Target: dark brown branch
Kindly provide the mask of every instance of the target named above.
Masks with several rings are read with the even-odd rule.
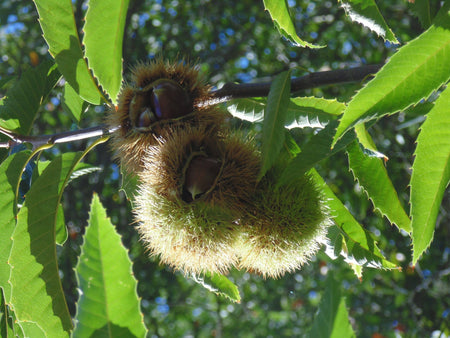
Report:
[[[58,143],[63,143],[86,139],[93,137],[107,136],[119,129],[119,126],[112,128],[108,128],[103,125],[83,129],[59,133],[50,135],[30,136],[20,135],[6,129],[0,127],[0,133],[10,138],[9,142],[0,142],[0,148],[10,148],[18,144],[25,143],[31,143],[34,149],[46,144],[52,145]],[[354,68],[311,73],[291,80],[291,92],[296,92],[298,91],[327,85],[361,81],[377,72],[383,65],[368,65]],[[237,98],[260,97],[264,97],[268,95],[271,86],[271,82],[266,82],[262,83],[242,84],[227,83],[220,89],[211,91],[212,101],[205,104],[214,104],[218,102],[222,102]]]
[[[291,84],[291,92],[296,92],[302,90],[314,88],[327,85],[362,81],[367,77],[377,72],[382,66],[381,64],[377,65],[370,65],[357,67],[353,68],[311,73],[304,76],[292,79]],[[220,101],[226,101],[237,98],[260,97],[268,96],[271,84],[271,82],[266,82],[262,83],[255,83],[243,84],[227,83],[220,89],[211,91],[211,97]]]

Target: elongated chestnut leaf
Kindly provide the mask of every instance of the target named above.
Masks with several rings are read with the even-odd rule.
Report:
[[[76,319],[77,323],[73,335],[75,337],[94,337],[98,336],[113,337],[117,336],[136,337],[145,337],[147,331],[144,325],[137,292],[137,282],[133,275],[131,262],[126,249],[122,245],[120,237],[106,214],[106,210],[102,206],[98,196],[94,194],[91,206],[90,215],[76,271],[81,296],[78,302]]]
[[[439,12],[433,25],[417,38],[399,49],[367,85],[350,101],[337,129],[333,142],[333,146],[343,134],[356,125],[366,121],[379,118],[385,115],[395,113],[417,103],[427,97],[450,79],[450,63],[442,60],[450,60],[450,2],[446,2]]]
[[[43,31],[43,35],[49,47],[49,51],[57,63],[59,70],[72,87],[84,100],[97,105],[104,101],[103,96],[89,70],[81,47],[72,7],[72,2],[69,0],[34,0],[39,16],[39,22]]]
[[[122,81],[122,48],[124,29],[129,0],[97,0],[88,2],[88,8],[85,20],[83,43],[85,47],[85,54],[88,60],[89,67],[93,70],[94,75],[103,89],[109,96],[112,102],[116,105],[118,95]]]
[[[413,257],[413,264],[415,264],[423,253],[429,246],[432,241],[438,213],[441,202],[445,191],[450,181],[450,91],[448,86],[441,94],[431,111],[427,115],[427,117],[421,128],[421,131],[417,139],[417,147],[415,153],[415,158],[412,169],[410,205],[411,205]]]

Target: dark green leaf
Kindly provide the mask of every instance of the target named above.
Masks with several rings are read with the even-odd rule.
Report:
[[[145,337],[146,329],[143,323],[143,316],[140,311],[139,299],[136,291],[137,283],[133,275],[131,263],[127,251],[122,245],[120,237],[116,232],[99,200],[98,196],[94,193],[90,214],[89,223],[84,238],[84,242],[76,271],[81,293],[77,308],[76,325],[73,337],[112,337],[116,336],[131,337]]]
[[[12,88],[7,91],[6,95],[0,102],[0,126],[10,130],[14,130],[18,133],[26,135],[30,132],[32,124],[41,105],[51,90],[56,84],[60,78],[60,74],[57,70],[53,62],[47,61],[41,64],[36,68],[30,68],[24,73],[20,80],[16,82]]]
[[[356,337],[352,327],[349,321],[349,317],[347,309],[346,310],[345,300],[341,293],[340,286],[338,282],[334,280],[330,272],[327,277],[325,290],[320,303],[319,308],[314,320],[313,326],[308,336],[312,338],[345,338]]]
[[[262,163],[259,178],[263,177],[267,171],[272,167],[276,160],[283,144],[285,135],[285,124],[287,109],[289,104],[290,90],[290,71],[279,74],[272,83],[267,102],[262,131]]]

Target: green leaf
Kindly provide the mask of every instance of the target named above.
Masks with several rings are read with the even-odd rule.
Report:
[[[88,2],[88,8],[85,20],[83,43],[85,47],[85,54],[88,60],[89,65],[100,84],[115,105],[117,101],[116,99],[120,90],[122,79],[122,46],[125,23],[129,0],[118,0],[114,1],[102,0]]]
[[[116,232],[99,200],[98,196],[94,194],[91,206],[89,222],[84,238],[84,242],[78,264],[76,268],[76,273],[81,294],[77,307],[76,326],[73,337],[111,337],[115,336],[134,337],[145,337],[147,331],[143,323],[143,317],[140,311],[139,299],[136,291],[137,283],[133,275],[131,263],[127,251],[122,245],[120,237]]]
[[[429,0],[416,0],[411,4],[415,15],[419,18],[421,24],[424,29],[428,29],[431,24],[432,24],[432,20]]]
[[[445,190],[449,183],[450,179],[450,89],[447,87],[436,101],[434,108],[429,112],[418,137],[414,163],[412,169],[410,205],[411,203],[413,258],[413,264],[415,264],[423,253],[429,246],[433,238],[434,231],[438,212]]]
[[[348,104],[334,138],[333,145],[347,131],[355,125],[390,114],[400,111],[430,95],[434,91],[450,79],[450,63],[443,60],[450,60],[450,15],[449,10],[450,2],[446,2],[437,17],[434,25],[416,39],[399,49],[375,76]]]
[[[56,84],[60,78],[60,73],[58,72],[54,63],[50,61],[42,62],[37,68],[29,68],[15,84],[12,88],[8,90],[5,97],[0,102],[0,126],[10,130],[14,130],[18,133],[25,135],[29,134],[37,113],[42,103],[46,98],[51,90]]]
[[[55,240],[57,244],[62,245],[64,244],[68,237],[68,232],[65,223],[64,211],[62,206],[61,203],[58,207],[57,211],[57,215],[55,225]]]
[[[193,276],[193,280],[200,284],[207,289],[212,292],[218,295],[226,298],[234,302],[239,303],[241,299],[239,291],[237,286],[226,277],[220,274],[214,273],[212,274],[208,272],[204,277]]]
[[[67,81],[64,86],[63,98],[62,103],[65,111],[71,113],[73,118],[77,123],[81,120],[81,116],[86,110],[88,105],[86,101],[83,100]]]
[[[12,245],[11,237],[13,233],[16,223],[15,217],[17,212],[17,193],[23,170],[30,157],[30,151],[24,151],[9,156],[0,166],[0,285],[4,290],[7,301],[9,301],[11,293],[11,286],[8,281],[11,268],[9,264],[9,258]]]
[[[0,298],[1,296],[0,303],[0,337],[4,338],[13,337],[15,336],[14,324],[13,319],[10,313],[10,311],[7,305],[4,292],[2,287],[0,287]]]
[[[253,122],[259,122],[263,121],[264,117],[264,111],[266,107],[267,100],[262,98],[245,98],[241,99],[234,99],[228,102],[227,110],[235,117],[245,121]]]
[[[349,161],[349,166],[355,178],[367,194],[374,205],[375,209],[379,210],[388,220],[407,232],[411,232],[411,227],[410,220],[403,208],[400,202],[396,191],[390,179],[383,163],[382,159],[364,153],[355,139],[347,149]]]
[[[325,47],[311,44],[299,38],[294,25],[289,14],[289,10],[287,6],[287,2],[284,0],[263,0],[265,9],[269,12],[272,19],[277,28],[282,36],[283,36],[296,46],[306,47],[313,48],[320,48]]]
[[[321,189],[327,204],[332,213],[333,218],[336,225],[329,226],[328,235],[328,240],[326,252],[333,260],[340,256],[344,257],[345,261],[351,265],[354,264],[364,267],[368,267],[386,269],[391,269],[396,268],[396,265],[386,260],[373,239],[371,234],[360,225],[354,218],[348,210],[336,196],[322,178],[315,170],[311,170],[310,172],[316,183]]]
[[[71,2],[70,0],[34,0],[39,16],[39,22],[43,31],[43,35],[49,47],[49,51],[56,61],[59,70],[77,93],[85,100],[96,105],[100,104],[103,100],[103,96],[89,70],[85,59],[84,59],[78,34]]]
[[[283,144],[285,135],[285,124],[287,109],[289,104],[290,90],[290,71],[279,74],[272,83],[267,102],[266,110],[263,123],[262,132],[262,161],[261,170],[259,174],[259,178],[263,177],[267,170],[269,170],[275,162]]]
[[[316,314],[311,331],[309,333],[308,337],[317,338],[317,337],[340,338],[356,337],[352,327],[349,321],[349,317],[344,298],[341,294],[340,286],[338,282],[334,280],[330,272],[327,277],[325,291],[322,297],[317,314]]]
[[[373,0],[346,0],[342,1],[341,5],[351,20],[361,24],[374,32],[379,36],[386,40],[390,41],[392,43],[398,43],[398,41],[393,33],[386,23],[378,8],[377,3]]]
[[[121,189],[125,194],[128,200],[132,203],[133,200],[135,195],[138,188],[138,180],[137,176],[130,173],[121,166],[120,169],[122,178]]]
[[[286,126],[288,129],[297,128],[304,128],[306,127],[322,129],[333,119],[340,115],[345,108],[345,104],[341,103],[336,100],[330,100],[322,98],[310,97],[299,97],[291,99],[288,109],[286,120]]]
[[[58,208],[63,190],[66,185],[71,173],[82,157],[84,153],[64,153],[53,160],[34,183],[27,194],[25,202],[18,215],[17,225],[13,235],[13,246],[11,252],[10,263],[13,268],[11,274],[12,294],[11,301],[19,321],[34,321],[50,336],[65,336],[71,330],[72,324],[59,277],[55,245],[56,239],[55,229],[57,221]]]
[[[344,136],[333,149],[331,148],[334,132],[338,122],[336,121],[332,121],[323,129],[316,134],[312,136],[310,140],[302,147],[302,151],[287,166],[281,175],[278,181],[278,185],[286,184],[290,181],[302,175],[312,168],[316,164],[340,151],[346,147],[355,137],[355,133],[349,133]]]

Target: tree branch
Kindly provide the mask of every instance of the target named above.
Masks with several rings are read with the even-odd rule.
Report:
[[[382,63],[377,65],[370,65],[357,67],[353,68],[311,73],[301,77],[291,79],[291,92],[296,92],[302,90],[314,88],[326,85],[337,84],[362,81],[367,77],[377,72],[382,67]],[[255,83],[243,84],[227,83],[220,89],[211,91],[210,93],[213,99],[217,99],[222,102],[237,98],[260,97],[268,96],[271,84],[271,82],[265,82],[263,83]]]
[[[105,124],[88,128],[49,135],[32,136],[20,135],[6,129],[0,127],[0,134],[4,134],[11,139],[7,142],[0,142],[0,148],[10,148],[16,145],[24,143],[31,143],[34,149],[46,144],[54,145],[53,144],[70,142],[94,137],[107,136],[119,129],[119,126],[108,128]],[[291,92],[296,92],[298,91],[327,85],[361,81],[377,72],[383,66],[381,65],[370,65],[346,69],[311,73],[291,80]],[[242,84],[226,83],[221,89],[210,91],[211,102],[205,102],[205,104],[214,104],[237,98],[260,97],[268,96],[271,84],[271,82],[264,82],[260,83]]]

